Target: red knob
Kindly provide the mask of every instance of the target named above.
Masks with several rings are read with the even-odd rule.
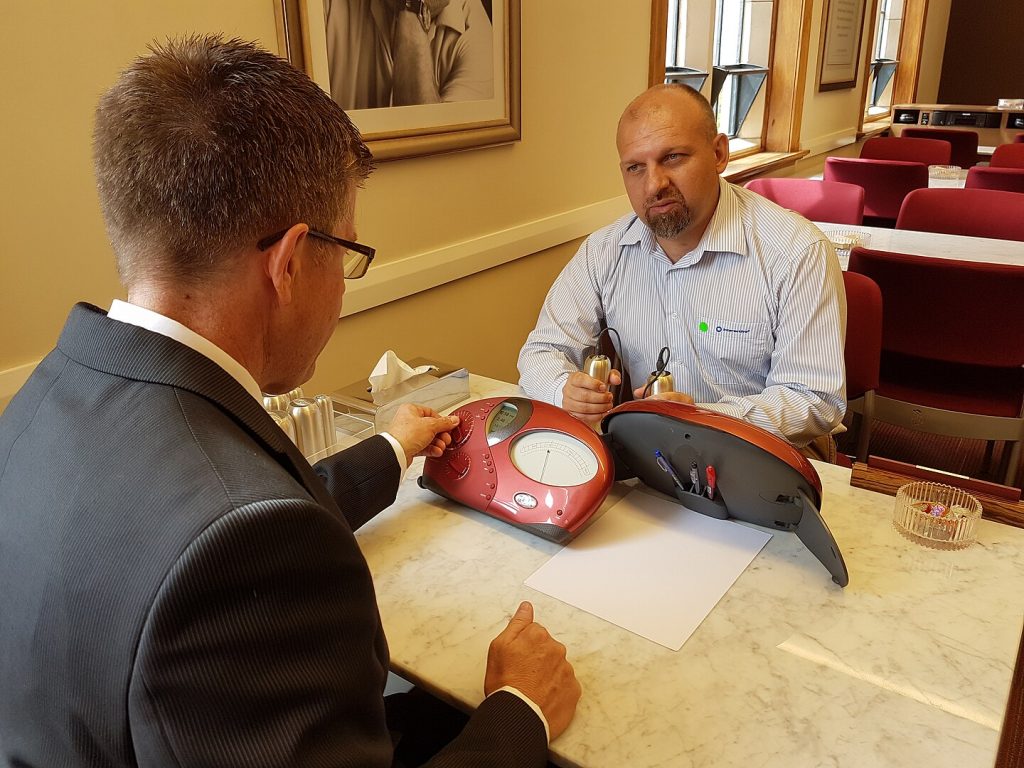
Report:
[[[468,473],[471,463],[470,457],[465,453],[461,451],[457,451],[450,456],[448,460],[447,467],[448,471],[457,479],[461,479]]]
[[[473,430],[474,419],[473,414],[467,410],[460,410],[455,415],[459,417],[460,422],[451,432],[452,442],[451,447],[454,448],[460,446],[467,441]]]

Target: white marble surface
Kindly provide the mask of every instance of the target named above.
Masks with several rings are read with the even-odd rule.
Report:
[[[1015,241],[863,226],[844,225],[825,222],[814,222],[826,234],[856,232],[869,235],[870,240],[862,245],[867,248],[959,260],[1024,266],[1024,241]],[[849,253],[839,253],[842,269],[848,268]]]
[[[679,652],[673,652],[524,586],[523,581],[556,552],[559,547],[417,488],[420,465],[413,466],[394,506],[358,532],[358,537],[372,569],[395,672],[466,708],[480,703],[486,648],[522,599],[534,602],[538,620],[566,645],[584,691],[574,723],[552,746],[554,760],[564,766],[751,766],[987,766],[993,763],[1024,611],[1024,531],[982,520],[977,544],[962,552],[931,552],[902,538],[891,526],[892,498],[849,486],[849,470],[816,463],[825,488],[822,512],[847,560],[851,581],[841,590],[793,534],[778,532]],[[473,377],[473,399],[517,391],[509,385]]]
[[[929,174],[928,185],[929,188],[964,188],[966,183],[967,170],[963,169],[957,174],[955,178],[943,178],[933,174]],[[821,173],[806,177],[808,178],[820,181],[824,179]]]

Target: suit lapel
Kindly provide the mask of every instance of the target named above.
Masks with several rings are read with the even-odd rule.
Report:
[[[109,319],[103,311],[89,304],[79,303],[72,310],[56,346],[62,353],[88,367],[127,379],[170,386],[194,393],[213,402],[259,442],[306,488],[318,503],[341,514],[335,502],[327,493],[322,482],[296,447],[254,398],[232,377],[213,361],[173,339],[133,325]]]

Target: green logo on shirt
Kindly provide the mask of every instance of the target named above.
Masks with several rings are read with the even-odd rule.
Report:
[[[703,321],[702,320],[699,324],[699,328],[700,332],[705,333],[708,331],[709,327],[707,323]]]

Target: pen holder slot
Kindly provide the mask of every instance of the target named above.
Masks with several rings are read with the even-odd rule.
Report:
[[[675,495],[684,506],[707,516],[725,520],[729,518],[728,509],[717,489],[713,498],[687,491],[682,491],[676,488]]]

